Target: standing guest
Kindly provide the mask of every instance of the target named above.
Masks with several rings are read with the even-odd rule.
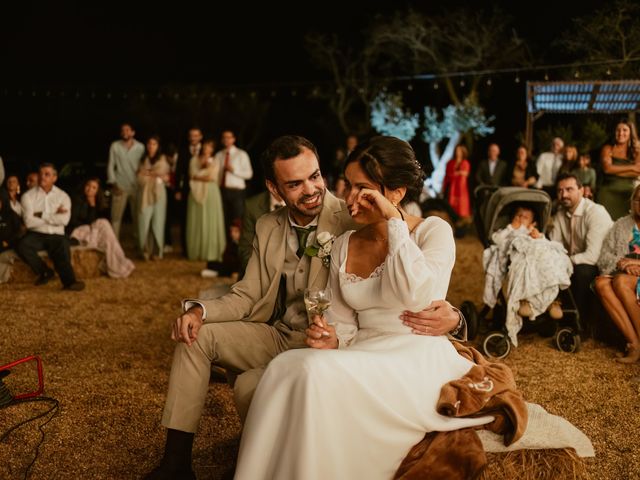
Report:
[[[598,261],[600,276],[596,277],[595,287],[603,305],[617,328],[624,336],[627,342],[627,356],[616,358],[619,363],[634,363],[640,360],[640,306],[638,302],[638,294],[640,290],[640,185],[635,187],[631,199],[631,214],[616,220],[604,240]]]
[[[516,151],[516,158],[511,177],[511,185],[514,186],[526,188],[531,188],[536,184],[538,177],[536,169],[532,162],[530,160],[527,148],[521,145]]]
[[[481,162],[476,173],[476,179],[477,185],[502,186],[507,184],[508,167],[506,162],[499,158],[500,152],[499,146],[495,143],[491,143],[488,148],[487,155],[489,157]]]
[[[579,156],[577,147],[574,145],[567,145],[564,149],[564,151],[561,166],[558,173],[569,173],[575,169],[578,165],[578,160]]]
[[[112,194],[111,207],[111,217],[113,228],[117,238],[119,238],[122,220],[127,204],[130,210],[134,227],[134,239],[137,235],[136,231],[137,219],[137,185],[136,176],[144,150],[144,145],[135,139],[135,131],[130,123],[122,123],[120,130],[121,139],[113,142],[110,147],[107,171],[107,182],[111,187]]]
[[[27,175],[25,180],[26,190],[30,190],[32,188],[36,187],[38,184],[38,179],[39,177],[38,172],[29,172]]]
[[[164,253],[171,253],[173,250],[172,228],[175,223],[176,218],[180,218],[180,213],[178,209],[178,202],[176,199],[177,186],[176,179],[176,171],[178,160],[178,153],[175,145],[170,143],[165,150],[165,156],[170,167],[169,178],[168,182],[166,183],[167,195],[167,213],[165,225],[165,238]]]
[[[459,217],[462,223],[470,223],[471,219],[471,211],[468,184],[468,178],[471,168],[468,159],[468,149],[463,145],[456,145],[453,158],[447,164],[443,187],[447,199],[452,208]]]
[[[31,189],[24,194],[21,199],[23,214],[23,219],[28,231],[20,241],[17,248],[19,254],[37,275],[36,285],[44,285],[53,277],[54,273],[37,253],[41,250],[46,250],[53,263],[65,290],[82,290],[85,286],[83,282],[77,281],[71,264],[70,245],[64,230],[70,219],[71,201],[68,195],[54,184],[57,180],[57,171],[51,163],[45,163],[40,166],[39,173],[39,186]]]
[[[5,199],[7,203],[16,214],[21,217],[22,215],[22,207],[20,201],[20,195],[21,191],[18,177],[15,175],[9,175],[6,179],[5,187],[6,191]]]
[[[236,140],[235,133],[231,130],[224,130],[222,133],[222,142],[224,149],[218,152],[214,157],[219,166],[221,178],[220,185],[224,207],[225,225],[225,231],[228,231],[228,227],[234,219],[242,217],[244,202],[246,195],[246,181],[252,178],[253,172],[250,160],[247,152],[235,146]]]
[[[0,283],[4,283],[8,281],[11,273],[11,266],[14,262],[16,258],[15,250],[22,232],[22,222],[20,217],[9,205],[5,198],[0,195]]]
[[[108,219],[108,211],[103,193],[98,178],[90,178],[84,183],[83,193],[75,198],[72,203],[71,217],[66,229],[70,238],[75,239],[82,245],[103,252],[105,256],[101,270],[105,271],[112,278],[127,278],[135,268],[133,262],[126,257]]]
[[[199,155],[202,145],[203,134],[201,129],[197,127],[193,127],[189,129],[187,137],[188,141],[187,145],[179,151],[176,166],[176,190],[174,193],[174,197],[177,203],[176,208],[180,221],[180,238],[183,257],[187,257],[186,223],[188,202],[190,186],[190,178],[189,171],[191,159]]]
[[[170,167],[160,148],[160,140],[158,136],[151,136],[147,142],[145,155],[137,174],[139,189],[138,246],[144,260],[163,257],[164,239],[164,231],[167,205],[166,190],[165,184],[168,180]]]
[[[607,208],[614,221],[628,214],[628,199],[632,191],[634,182],[640,175],[640,145],[635,124],[627,120],[622,120],[617,123],[615,134],[615,139],[612,143],[603,147],[601,151],[601,164],[604,175],[598,192],[597,201]]]
[[[556,179],[562,164],[562,153],[564,146],[564,141],[559,137],[555,137],[552,141],[550,151],[541,153],[536,162],[536,167],[539,177],[535,187],[545,190],[552,198],[556,198],[555,191]]]
[[[560,242],[567,251],[574,268],[571,278],[571,291],[575,299],[581,317],[587,326],[591,319],[589,314],[594,311],[593,294],[590,287],[598,272],[597,263],[601,250],[604,238],[613,223],[609,214],[604,207],[584,197],[584,189],[577,177],[571,174],[563,173],[558,176],[557,188],[559,205],[556,213],[553,217],[553,227],[549,235],[550,240]]]
[[[578,165],[570,172],[578,178],[583,185],[585,198],[593,200],[596,188],[597,176],[595,169],[591,165],[591,159],[590,154],[586,153],[579,154]]]
[[[225,248],[226,239],[224,216],[220,191],[216,181],[220,178],[219,164],[214,161],[214,142],[206,139],[203,143],[199,155],[192,157],[190,165],[190,192],[188,201],[187,220],[187,251],[189,260],[205,260],[209,262],[220,262]]]

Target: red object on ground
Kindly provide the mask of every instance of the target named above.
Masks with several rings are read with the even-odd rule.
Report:
[[[0,371],[4,370],[8,370],[20,364],[30,361],[35,361],[37,365],[38,376],[38,380],[39,386],[37,391],[15,395],[13,396],[13,400],[36,397],[42,395],[44,388],[44,380],[43,373],[42,362],[40,357],[36,355],[33,355],[23,358],[2,366],[0,366]]]

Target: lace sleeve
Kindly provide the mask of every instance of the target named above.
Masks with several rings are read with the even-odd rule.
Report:
[[[337,238],[332,247],[332,251],[329,278],[327,287],[331,288],[332,296],[331,306],[325,314],[328,322],[334,325],[339,344],[339,348],[343,348],[350,345],[358,329],[357,313],[346,303],[342,295],[340,281],[340,268],[346,257],[349,236],[353,232],[348,232]]]
[[[393,219],[388,221],[389,241],[389,251],[386,261],[386,268],[382,278],[382,293],[400,298],[407,310],[418,311],[423,309],[434,300],[446,298],[451,273],[455,260],[455,244],[451,227],[443,220],[437,217],[430,217],[416,227],[415,241],[410,237],[407,225],[403,220]]]

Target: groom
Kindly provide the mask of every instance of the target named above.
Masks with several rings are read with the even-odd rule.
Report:
[[[187,300],[183,301],[184,313],[173,322],[172,339],[178,342],[174,355],[162,424],[168,429],[163,461],[145,478],[150,479],[196,479],[190,463],[192,446],[207,394],[212,363],[225,368],[234,379],[234,398],[240,417],[244,420],[254,391],[267,364],[278,354],[292,348],[304,348],[308,323],[303,297],[304,289],[308,287],[325,288],[329,273],[320,258],[306,256],[303,246],[315,244],[316,234],[324,232],[337,236],[347,230],[355,228],[344,202],[327,192],[319,167],[318,155],[315,146],[303,137],[289,135],[276,138],[263,154],[262,161],[268,189],[282,198],[287,207],[265,215],[257,221],[252,254],[243,279],[235,284],[227,295],[214,300]],[[423,312],[407,313],[397,320],[413,328],[416,334],[441,335],[464,326],[464,321],[457,311],[445,301],[437,301]]]

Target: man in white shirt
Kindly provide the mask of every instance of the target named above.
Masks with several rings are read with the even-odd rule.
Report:
[[[226,233],[229,229],[229,226],[233,220],[242,218],[243,209],[246,192],[246,181],[252,178],[253,172],[250,160],[247,152],[235,146],[236,138],[233,131],[229,130],[223,130],[221,138],[224,149],[215,154],[214,161],[218,163],[221,174],[220,184],[224,211]]]
[[[111,185],[112,194],[111,207],[111,221],[114,232],[118,238],[125,209],[129,205],[133,225],[137,226],[137,214],[136,195],[138,187],[137,178],[137,172],[142,158],[145,152],[144,144],[134,139],[135,131],[130,123],[122,123],[120,133],[121,139],[113,142],[110,147],[107,171],[107,183]],[[133,230],[135,239],[137,229],[135,226]]]
[[[556,194],[555,190],[556,178],[561,167],[563,157],[562,153],[564,146],[564,141],[559,137],[552,139],[551,147],[551,151],[541,153],[536,162],[536,167],[539,177],[535,187],[547,191],[553,199]]]
[[[57,178],[57,172],[53,164],[45,163],[40,166],[39,173],[39,185],[26,192],[22,197],[21,201],[23,212],[23,219],[28,231],[18,244],[17,251],[22,258],[38,276],[35,285],[45,285],[53,276],[53,272],[39,256],[37,251],[46,250],[53,263],[65,290],[84,290],[84,283],[76,280],[71,263],[70,246],[69,241],[65,234],[65,226],[69,223],[71,212],[71,201],[69,196],[55,185]]]
[[[598,274],[597,262],[604,238],[613,224],[611,217],[604,207],[584,197],[584,189],[582,183],[574,174],[563,173],[558,176],[557,185],[557,195],[560,204],[556,213],[553,218],[553,227],[549,235],[550,239],[561,243],[567,250],[574,267],[570,288],[578,307],[582,319],[588,324],[589,313],[594,311],[593,304],[596,295],[590,289],[591,283]]]

